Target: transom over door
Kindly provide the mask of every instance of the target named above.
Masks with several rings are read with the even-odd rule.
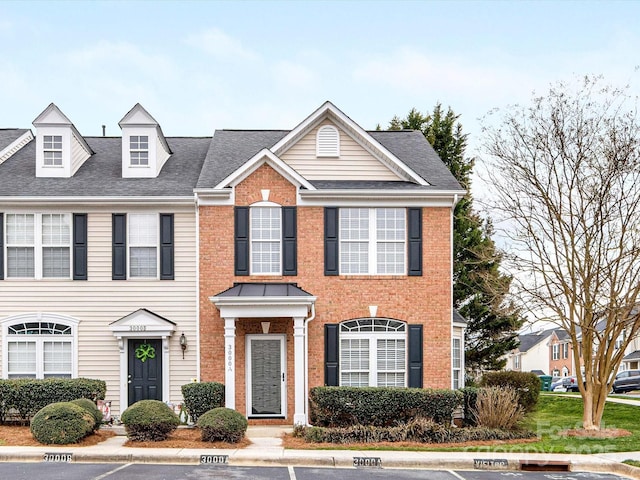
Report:
[[[162,341],[159,339],[128,339],[128,404],[130,405],[138,401],[150,399],[157,400],[162,400]]]
[[[286,392],[285,337],[280,335],[260,335],[247,337],[247,417],[284,417],[286,410]]]

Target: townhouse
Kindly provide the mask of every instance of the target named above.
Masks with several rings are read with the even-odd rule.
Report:
[[[122,137],[84,137],[53,103],[32,122],[36,130],[0,129],[0,311],[3,378],[79,376],[105,379],[114,414],[140,398],[181,402],[180,386],[194,378],[225,383],[225,405],[247,415],[253,423],[307,423],[309,388],[321,385],[386,386],[457,388],[464,385],[464,320],[452,310],[452,210],[464,191],[419,131],[366,131],[328,101],[290,130],[218,130],[209,138],[165,137],[157,121],[138,104],[121,119]]]

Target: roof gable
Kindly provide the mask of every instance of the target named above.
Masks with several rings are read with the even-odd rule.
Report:
[[[275,144],[271,149],[276,155],[281,156],[327,118],[344,132],[352,138],[379,161],[403,180],[411,181],[421,185],[428,185],[427,181],[410,168],[334,105],[327,101]]]
[[[262,164],[267,164],[283,177],[296,186],[301,186],[310,190],[315,190],[315,187],[288,165],[275,155],[269,149],[265,148],[257,153],[240,167],[213,188],[217,189],[234,186],[238,184],[258,169]]]
[[[40,113],[32,123],[37,127],[41,126],[54,125],[64,125],[69,126],[73,125],[69,118],[52,102],[44,111]]]

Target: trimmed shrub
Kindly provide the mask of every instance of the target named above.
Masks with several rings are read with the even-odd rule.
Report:
[[[458,443],[470,441],[505,440],[531,438],[536,437],[534,432],[523,430],[514,430],[506,431],[479,427],[465,428],[456,428],[436,423],[428,419],[418,418],[403,425],[388,427],[377,427],[370,425],[356,425],[344,428],[302,427],[294,430],[294,434],[310,443],[361,443],[400,442],[407,441],[438,444],[445,443]]]
[[[192,420],[197,423],[199,417],[210,410],[224,406],[224,398],[225,392],[223,384],[215,382],[202,382],[200,383],[191,383],[182,385],[181,389],[184,400],[184,405]]]
[[[474,413],[476,409],[476,405],[478,392],[479,389],[476,387],[466,387],[459,390],[463,396],[463,413],[464,417],[463,422],[463,426],[467,427],[472,426],[476,426],[476,418]]]
[[[79,378],[75,379],[52,379],[39,380],[31,379],[20,379],[0,380],[0,410],[4,409],[5,418],[8,411],[12,409],[17,411],[21,419],[25,422],[43,407],[52,403],[61,402],[68,402],[80,398],[87,398],[94,401],[104,399],[106,392],[106,383],[101,380]]]
[[[519,404],[525,412],[530,412],[534,410],[537,404],[542,382],[536,374],[529,372],[505,371],[497,371],[495,372],[488,372],[483,375],[480,384],[481,387],[503,387],[513,389],[517,394]]]
[[[237,411],[223,407],[219,407],[211,410],[203,414],[199,419],[197,425],[201,430],[201,440],[210,442],[221,441],[232,443],[236,443],[242,440],[246,432],[248,424],[247,419]]]
[[[310,420],[312,424],[325,427],[344,427],[354,425],[392,426],[408,422],[417,417],[428,418],[438,423],[451,424],[453,411],[462,403],[462,394],[457,391],[438,389],[391,388],[385,387],[316,387],[311,389],[309,398],[310,404]]]
[[[35,439],[41,443],[46,444],[65,444],[76,443],[93,431],[94,419],[84,408],[70,402],[58,402],[46,406],[37,412],[31,423],[31,431]]]
[[[513,430],[524,417],[524,409],[518,404],[517,393],[513,390],[508,388],[498,387],[480,388],[477,395],[476,408],[473,413],[478,426],[489,428]]]
[[[143,400],[133,404],[122,413],[121,420],[124,423],[128,438],[133,441],[161,441],[167,438],[169,434],[175,430],[179,424],[179,417],[164,403],[157,400]]]
[[[102,412],[98,409],[96,405],[93,401],[86,398],[79,398],[81,399],[76,399],[70,402],[79,406],[87,411],[92,417],[94,421],[93,432],[98,431],[102,423],[103,417]]]

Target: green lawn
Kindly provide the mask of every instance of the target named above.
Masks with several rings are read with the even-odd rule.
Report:
[[[603,420],[603,428],[616,428],[628,430],[632,435],[624,437],[601,439],[592,439],[562,436],[561,432],[582,427],[582,399],[567,395],[548,394],[540,396],[537,410],[528,417],[525,423],[526,427],[538,434],[540,440],[527,443],[514,443],[472,447],[468,446],[433,448],[417,446],[394,446],[387,444],[383,446],[374,444],[356,447],[336,444],[331,446],[315,447],[310,443],[308,448],[317,448],[373,450],[419,450],[497,452],[556,453],[567,453],[590,454],[631,451],[640,451],[640,407],[609,402],[606,405]]]
[[[640,412],[640,407],[608,402],[605,408],[602,427],[624,429],[629,431],[633,434],[627,437],[609,438],[590,438],[567,437],[560,434],[567,429],[582,428],[582,398],[569,398],[565,395],[544,395],[539,398],[537,410],[526,420],[526,427],[539,434],[540,440],[536,442],[525,444],[513,444],[502,446],[496,446],[493,450],[504,447],[504,451],[520,451],[547,453],[581,453],[588,454],[631,451],[640,450],[640,423],[638,419]]]

